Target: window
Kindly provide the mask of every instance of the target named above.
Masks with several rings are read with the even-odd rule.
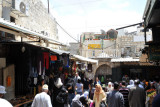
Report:
[[[15,40],[15,35],[1,31],[0,32],[0,41],[3,42],[14,40]]]
[[[95,51],[93,49],[92,54],[92,56],[95,56]]]
[[[15,18],[11,16],[10,17],[10,21],[14,23],[15,23]]]

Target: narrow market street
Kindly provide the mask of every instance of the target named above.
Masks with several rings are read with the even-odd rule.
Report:
[[[67,1],[63,0],[0,0],[0,107],[160,107],[160,35],[160,0],[129,0],[115,0],[111,1],[107,0],[80,0],[82,1],[74,0]]]

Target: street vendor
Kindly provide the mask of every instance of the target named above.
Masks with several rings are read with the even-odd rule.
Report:
[[[6,94],[5,87],[4,86],[0,86],[0,106],[3,107],[13,107],[7,100],[3,99],[4,94]]]

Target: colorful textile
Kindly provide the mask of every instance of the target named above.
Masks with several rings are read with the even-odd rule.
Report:
[[[48,52],[44,52],[43,54],[44,62],[44,67],[46,67],[46,69],[49,69],[49,53]]]
[[[56,61],[57,60],[57,56],[55,55],[51,55],[50,58],[51,56],[51,61]]]

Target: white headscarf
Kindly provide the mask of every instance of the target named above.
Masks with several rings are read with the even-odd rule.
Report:
[[[110,82],[108,82],[108,86],[107,88],[108,92],[112,91],[113,90],[112,83]],[[110,84],[111,86],[110,88],[109,86]]]
[[[84,94],[80,95],[83,96],[86,98],[88,98],[88,94],[90,94],[86,91],[85,90]]]
[[[80,94],[77,94],[73,99],[72,101],[75,101],[80,99]]]
[[[127,86],[127,88],[131,89],[129,88],[134,87],[134,81],[132,80],[130,80],[130,85]]]
[[[60,78],[59,77],[55,83],[54,81],[54,85],[58,88],[60,88],[63,84]]]

